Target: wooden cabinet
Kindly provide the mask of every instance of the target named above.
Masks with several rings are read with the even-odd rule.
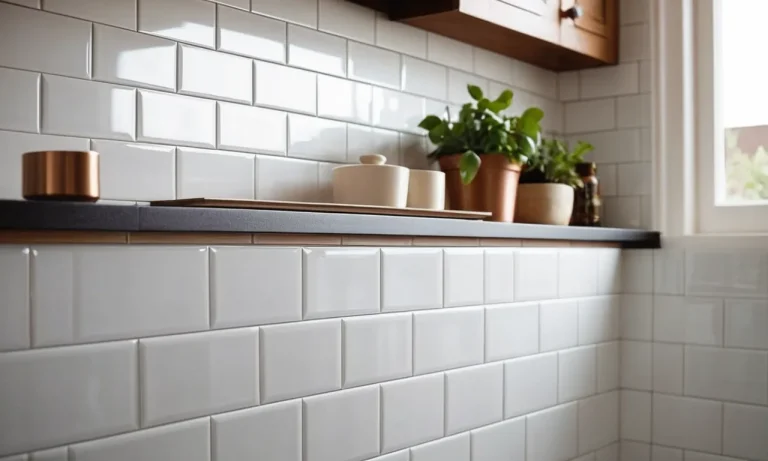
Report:
[[[393,19],[543,67],[558,71],[579,69],[617,63],[618,57],[618,0],[377,0],[351,0],[357,3],[383,11]]]

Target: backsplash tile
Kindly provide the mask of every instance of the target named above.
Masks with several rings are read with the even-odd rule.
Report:
[[[202,0],[138,0],[138,31],[156,35],[181,42],[191,43],[209,48],[214,48],[215,42],[216,14],[216,5]]]
[[[29,300],[30,296],[29,261],[30,249],[25,247],[7,247],[0,249],[0,293],[4,294],[0,301],[0,351],[29,348],[30,344],[30,321]]]
[[[223,102],[217,102],[217,147],[223,149],[266,154],[285,155],[287,148],[287,116],[284,112]]]
[[[414,313],[413,343],[414,347],[413,358],[414,374],[421,374],[482,363],[484,359],[483,355],[484,331],[484,310],[480,307],[446,309],[435,311]]]
[[[388,453],[442,437],[444,433],[444,401],[445,397],[444,372],[381,384],[382,427],[381,432],[381,453]]]
[[[443,306],[443,250],[438,248],[421,249],[387,248],[381,250],[382,292],[381,310],[384,312],[439,308]]]
[[[140,141],[213,148],[216,143],[216,103],[210,100],[148,91],[138,91],[137,124],[136,139]]]
[[[292,25],[288,25],[288,64],[294,66],[319,72],[342,76],[347,76],[347,43],[344,39],[302,27]]]
[[[37,73],[4,68],[0,68],[0,100],[5,101],[0,110],[0,128],[17,131],[40,132],[40,84],[41,76]]]
[[[236,9],[218,5],[217,10],[217,50],[285,64],[286,58],[287,25],[283,22]],[[246,0],[244,7],[248,8],[249,0]]]
[[[209,197],[214,198],[254,199],[254,156],[249,154],[190,148],[178,148],[177,153],[177,198]]]
[[[412,315],[408,313],[395,314],[344,319],[342,324],[343,338],[343,387],[350,387],[412,376],[412,363],[413,347],[412,334],[413,330]]]
[[[231,101],[249,104],[253,103],[253,66],[251,60],[244,58],[185,45],[179,45],[179,78],[179,93]]]
[[[501,421],[503,417],[503,364],[498,363],[445,372],[446,409],[445,419],[446,423],[445,431],[447,436],[478,427]]]
[[[93,140],[90,146],[92,150],[99,152],[100,182],[100,196],[105,199],[154,201],[175,199],[176,154],[176,149],[172,146],[168,146],[100,140]]]
[[[452,307],[474,305],[479,305],[483,303],[483,289],[484,253],[480,248],[464,249],[444,249],[444,260],[443,264],[444,270],[444,307]]]

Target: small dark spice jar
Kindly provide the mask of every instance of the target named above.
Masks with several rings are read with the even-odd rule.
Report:
[[[583,186],[575,189],[574,200],[574,206],[570,224],[574,226],[587,226],[596,227],[601,226],[601,213],[602,205],[599,193],[599,183],[596,174],[597,169],[595,164],[591,162],[583,162],[577,164],[575,169],[577,174],[582,178]]]

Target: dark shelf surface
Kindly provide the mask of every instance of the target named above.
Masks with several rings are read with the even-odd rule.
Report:
[[[286,211],[238,209],[161,207],[140,205],[107,205],[67,202],[39,202],[0,200],[0,230],[66,230],[138,232],[142,231],[165,232],[226,232],[312,234],[377,235],[531,239],[606,242],[620,243],[624,248],[657,248],[661,245],[659,232],[630,229],[537,225],[434,218]]]

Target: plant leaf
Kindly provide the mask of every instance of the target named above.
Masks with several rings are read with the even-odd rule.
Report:
[[[480,87],[479,87],[475,85],[468,84],[467,87],[469,93],[472,98],[477,101],[483,99],[483,93]]]
[[[432,130],[439,125],[443,123],[441,119],[435,115],[428,115],[420,122],[418,126],[428,131]]]
[[[475,177],[480,166],[481,162],[480,157],[474,152],[468,149],[461,157],[459,163],[460,176],[463,184],[470,184]]]
[[[500,111],[506,109],[511,105],[513,97],[513,92],[510,89],[504,90],[494,102],[500,107]]]
[[[590,143],[579,141],[573,151],[572,155],[580,159],[582,159],[585,154],[593,150],[594,148]]]
[[[429,137],[430,141],[434,144],[440,144],[443,140],[448,132],[449,131],[447,123],[441,121],[439,124],[429,131]]]

